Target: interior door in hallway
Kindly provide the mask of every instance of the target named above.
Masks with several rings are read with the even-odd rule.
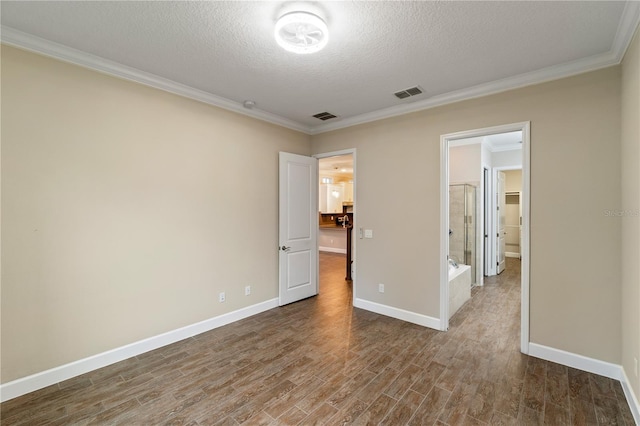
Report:
[[[504,271],[506,264],[505,260],[506,238],[506,217],[505,208],[506,203],[505,184],[506,178],[504,172],[498,171],[497,174],[497,213],[498,219],[497,242],[497,273],[499,274]]]
[[[279,158],[279,306],[283,305],[316,295],[318,290],[317,216],[318,212],[317,179],[317,159],[294,154],[281,152]]]

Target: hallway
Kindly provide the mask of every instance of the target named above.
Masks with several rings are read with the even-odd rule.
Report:
[[[410,425],[546,424],[559,425],[634,424],[619,382],[520,354],[519,349],[519,260],[509,259],[505,273],[485,280],[485,287],[472,290],[472,297],[452,319],[450,332],[444,333],[351,307],[351,285],[344,281],[344,255],[320,253],[321,295],[281,307],[11,400],[1,405],[2,425],[91,424],[155,425],[160,424],[221,425],[361,424]]]

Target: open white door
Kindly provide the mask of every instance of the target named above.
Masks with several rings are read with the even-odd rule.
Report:
[[[490,227],[491,223],[491,194],[489,182],[490,182],[490,174],[488,168],[483,168],[483,217],[484,221],[483,226],[483,276],[491,276],[491,238],[490,240],[491,231]]]
[[[506,244],[506,215],[505,208],[506,202],[505,185],[506,177],[504,172],[498,171],[497,174],[497,214],[498,218],[497,247],[497,273],[499,274],[504,271],[506,264],[505,254]]]
[[[316,295],[318,291],[317,278],[318,259],[317,248],[318,213],[317,205],[318,201],[317,192],[317,159],[289,153],[280,152],[279,161],[279,306],[283,305]]]

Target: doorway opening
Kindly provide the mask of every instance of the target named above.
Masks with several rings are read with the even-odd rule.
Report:
[[[497,274],[503,272],[507,263],[505,258],[511,258],[522,259],[522,165],[517,166],[512,166],[496,167],[495,170],[497,176],[496,181],[503,184],[496,192],[499,209],[496,210],[497,220],[499,224],[498,254],[498,269]]]
[[[529,330],[529,220],[530,126],[529,122],[506,125],[460,132],[441,136],[441,227],[440,312],[441,330],[448,331],[449,319],[470,295],[470,286],[483,284],[484,277],[496,275],[505,268],[505,256],[522,258],[520,279],[521,295],[521,352],[528,353]],[[520,170],[507,181],[507,174],[516,169]],[[464,271],[468,277],[463,280],[460,271]]]
[[[318,160],[318,249],[320,261],[319,266],[319,273],[321,277],[323,273],[322,269],[325,262],[321,259],[333,258],[332,263],[340,262],[343,264],[344,278],[347,285],[353,285],[355,278],[355,247],[353,235],[353,229],[357,218],[356,214],[355,167],[355,149],[314,155]]]

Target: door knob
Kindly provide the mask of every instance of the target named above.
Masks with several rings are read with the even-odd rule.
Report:
[[[280,249],[283,251],[289,251],[291,247],[288,247],[283,245]]]

